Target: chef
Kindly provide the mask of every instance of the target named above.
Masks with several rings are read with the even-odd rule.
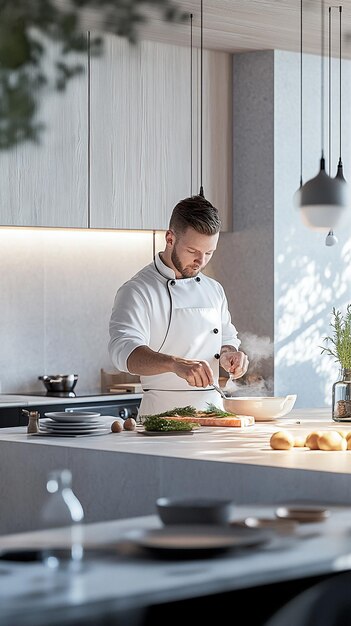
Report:
[[[199,410],[206,410],[211,403],[223,409],[222,396],[212,387],[213,383],[218,384],[219,364],[235,378],[243,377],[248,367],[248,357],[238,349],[240,344],[236,328],[232,323],[224,290],[220,283],[201,272],[211,258],[216,249],[221,225],[217,209],[202,196],[192,196],[181,201],[174,207],[165,236],[165,249],[156,255],[153,261],[120,287],[116,294],[109,326],[110,335],[109,352],[112,362],[118,370],[140,376],[143,394],[139,412],[140,416],[160,413],[176,407],[193,406]]]

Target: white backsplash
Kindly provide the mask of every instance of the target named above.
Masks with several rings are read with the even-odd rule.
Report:
[[[37,377],[44,374],[77,373],[79,377],[76,390],[85,391],[100,389],[100,368],[113,369],[107,352],[109,319],[115,294],[118,287],[152,259],[153,245],[152,232],[129,232],[21,229],[0,229],[0,384],[2,393],[42,390],[43,386]]]

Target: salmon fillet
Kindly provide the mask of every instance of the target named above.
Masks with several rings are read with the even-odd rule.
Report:
[[[253,416],[240,415],[229,417],[209,417],[205,416],[195,416],[197,417],[189,416],[162,416],[166,419],[191,422],[196,423],[202,426],[241,427],[253,425],[255,421]]]

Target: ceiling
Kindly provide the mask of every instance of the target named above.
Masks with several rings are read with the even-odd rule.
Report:
[[[203,0],[203,48],[225,51],[233,53],[256,50],[278,49],[293,51],[300,51],[300,0]],[[161,19],[159,11],[152,10],[148,24],[142,26],[140,33],[141,38],[190,46],[190,22],[181,24],[165,22]],[[321,49],[321,0],[303,0],[303,51],[319,54]],[[193,13],[193,46],[200,46],[200,0],[173,0],[176,5],[187,13]],[[342,53],[345,58],[351,58],[351,0],[343,0],[342,27],[343,38]],[[332,10],[332,44],[333,54],[338,55],[339,29],[339,13],[335,4]],[[84,19],[86,29],[93,29],[98,23],[98,15],[87,12]],[[324,0],[325,12],[325,50],[327,54],[328,36],[328,9],[330,5]]]

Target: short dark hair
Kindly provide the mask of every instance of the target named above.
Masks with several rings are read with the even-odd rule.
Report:
[[[189,226],[199,233],[207,235],[212,235],[216,234],[220,231],[221,225],[218,210],[207,200],[202,196],[196,195],[184,199],[178,202],[172,212],[169,224],[169,228],[177,234],[185,232]]]

